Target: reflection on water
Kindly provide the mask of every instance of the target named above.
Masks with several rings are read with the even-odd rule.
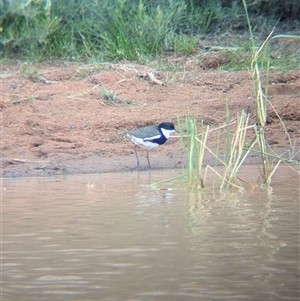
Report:
[[[222,195],[207,188],[204,194],[190,193],[185,186],[168,183],[155,188],[148,187],[148,173],[135,173],[73,176],[53,178],[3,180],[2,223],[2,300],[293,300],[299,300],[299,178],[290,176],[290,171],[283,169],[274,176],[272,195],[260,189],[250,192]],[[153,181],[176,175],[179,171],[154,171],[151,176]]]

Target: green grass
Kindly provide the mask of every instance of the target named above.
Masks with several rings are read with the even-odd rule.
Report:
[[[70,59],[92,61],[132,60],[142,62],[157,60],[164,56],[175,54],[186,55],[199,51],[199,46],[204,35],[218,32],[216,38],[224,33],[247,29],[247,23],[244,9],[240,1],[225,1],[211,0],[203,1],[185,0],[153,1],[139,0],[109,0],[95,1],[91,0],[75,1],[66,0],[56,1],[47,0],[21,1],[5,1],[1,4],[2,14],[0,12],[0,52],[4,58],[23,59],[37,61],[43,61],[51,59]],[[296,0],[291,0],[289,5],[281,4],[281,11],[273,10],[277,1],[273,0],[272,5],[263,1],[258,1],[251,3],[250,8],[253,17],[256,21],[256,34],[261,35],[275,24],[280,13],[296,18],[300,5]],[[237,70],[246,69],[251,58],[251,53],[248,41],[242,41],[237,37],[234,44],[236,50],[223,50],[229,61],[221,67],[225,69]],[[281,46],[274,49],[270,63],[275,68],[294,68],[299,58],[295,52]],[[226,46],[232,42],[226,38],[220,38],[220,46]],[[265,19],[254,13],[259,10],[264,12]]]
[[[294,38],[289,38],[283,39],[276,41],[273,40],[269,42],[267,53],[259,57],[257,61],[259,68],[264,69],[266,64],[269,64],[269,68],[282,71],[286,70],[290,70],[294,69],[299,68],[299,64],[300,56],[298,49],[299,49],[299,43],[296,42]],[[251,43],[248,39],[248,41],[241,41],[233,47],[228,49],[224,48],[225,49],[221,51],[225,54],[226,62],[220,68],[227,71],[234,71],[249,70],[252,62],[253,56]],[[258,38],[253,38],[256,44],[262,43],[265,41]],[[285,35],[291,37],[291,35]]]
[[[29,59],[47,59],[55,57],[67,58],[71,55],[78,59],[87,59],[96,58],[100,60],[143,60],[161,55],[165,51],[172,51],[188,53],[196,47],[196,39],[188,32],[196,23],[206,19],[205,12],[197,11],[197,15],[192,16],[185,1],[169,1],[163,4],[152,5],[146,1],[105,0],[101,1],[69,1],[65,0],[59,1],[29,1],[26,5],[21,2],[5,2],[4,12],[1,18],[1,27],[2,35],[1,42],[5,55],[22,55]],[[186,23],[190,19],[190,24]]]

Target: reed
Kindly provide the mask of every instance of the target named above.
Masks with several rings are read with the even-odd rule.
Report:
[[[247,148],[245,148],[246,144],[246,136],[248,129],[252,128],[252,126],[249,126],[249,115],[242,111],[241,115],[238,115],[236,121],[236,126],[235,131],[229,140],[228,143],[226,154],[225,166],[221,184],[221,189],[230,188],[230,186],[235,185],[242,187],[238,178],[237,173],[247,157],[256,142],[255,138],[249,143]],[[228,136],[230,135],[230,131],[227,127],[226,131],[226,135]]]
[[[209,127],[204,126],[203,121],[201,124],[201,133],[198,139],[196,121],[187,116],[185,121],[186,131],[186,135],[183,135],[183,130],[182,123],[178,117],[178,127],[180,131],[180,139],[183,151],[186,157],[186,161],[185,165],[186,169],[186,174],[190,187],[199,189],[204,188],[204,181],[202,173],[202,169],[205,147],[207,139],[208,131]]]
[[[251,44],[252,44],[252,55],[251,70],[254,87],[255,100],[256,116],[256,125],[255,130],[260,152],[263,166],[262,173],[264,184],[268,184],[267,180],[270,179],[268,175],[269,163],[268,157],[266,155],[266,144],[264,127],[265,127],[267,116],[267,111],[266,107],[267,98],[263,90],[261,76],[261,71],[259,67],[259,58],[262,52],[263,46],[266,42],[266,40],[263,44],[258,50],[256,50],[252,28],[249,16],[248,11],[247,5],[245,0],[243,0],[243,3],[249,31]],[[271,35],[266,39],[268,40]]]
[[[267,117],[267,103],[271,107],[281,122],[289,141],[290,146],[293,147],[291,140],[284,123],[268,98],[268,82],[270,67],[269,44],[271,40],[278,39],[300,39],[300,36],[292,35],[278,35],[272,37],[275,27],[273,29],[259,48],[258,49],[255,45],[253,33],[248,11],[246,0],[243,0],[243,3],[246,17],[252,46],[252,54],[251,71],[253,80],[255,97],[256,119],[255,131],[260,153],[262,164],[261,174],[263,181],[262,185],[270,185],[272,176],[282,160],[281,158],[273,167],[269,159],[268,152],[268,146],[266,139],[265,129]],[[266,86],[263,90],[262,81],[262,71],[265,67],[266,75]]]

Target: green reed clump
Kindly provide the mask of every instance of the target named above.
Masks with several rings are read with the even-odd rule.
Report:
[[[244,162],[247,156],[256,142],[256,138],[249,142],[246,141],[246,135],[248,130],[253,127],[249,126],[249,115],[242,112],[233,123],[229,118],[229,111],[226,124],[224,126],[220,126],[212,130],[209,129],[209,126],[204,126],[203,120],[201,123],[201,132],[199,135],[198,133],[196,121],[191,119],[188,115],[185,122],[186,128],[186,134],[184,135],[180,119],[178,117],[178,122],[181,135],[180,137],[182,146],[186,159],[185,167],[187,179],[191,188],[201,189],[205,187],[206,176],[208,169],[212,170],[221,180],[220,189],[223,190],[232,187],[243,188],[237,175],[238,171]],[[221,159],[219,147],[214,151],[208,147],[207,142],[209,139],[209,135],[216,130],[218,131],[218,136],[222,136],[226,137],[227,143],[224,160]],[[205,167],[205,171],[203,174],[204,166],[204,155],[207,150],[224,168],[223,176],[215,170],[216,169],[208,165]],[[236,128],[232,131],[232,125],[236,123]]]
[[[185,164],[187,172],[187,178],[189,183],[192,188],[204,188],[204,184],[205,180],[202,173],[202,168],[206,143],[208,135],[209,126],[204,126],[203,120],[201,123],[201,132],[199,136],[198,133],[196,121],[187,116],[185,121],[186,135],[183,135],[183,128],[180,120],[178,117],[178,125],[180,132],[180,138],[183,151],[186,157],[186,162]]]

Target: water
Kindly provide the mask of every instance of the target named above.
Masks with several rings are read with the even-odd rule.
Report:
[[[204,195],[190,193],[186,186],[168,182],[155,188],[149,187],[149,173],[135,173],[69,176],[65,177],[29,179],[8,179],[3,181],[2,202],[2,281],[1,300],[132,300],[299,300],[299,177],[288,169],[281,169],[273,179],[273,191],[269,193],[259,189],[242,193],[237,192],[226,195],[221,195],[209,187]],[[179,171],[156,171],[151,174],[151,182],[179,174]]]

